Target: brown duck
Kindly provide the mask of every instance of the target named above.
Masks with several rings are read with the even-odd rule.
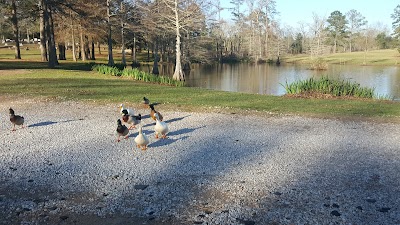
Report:
[[[155,115],[157,112],[159,120],[162,121],[163,121],[163,117],[159,112],[154,109],[154,104],[150,104],[149,106],[151,110],[150,113],[150,117],[155,121],[156,121],[156,117]]]
[[[10,119],[11,123],[12,121],[13,127],[12,131],[15,131],[16,130],[15,126],[18,125],[22,127],[23,129],[24,127],[24,118],[23,116],[15,115],[15,113],[13,109],[11,108],[9,109]]]

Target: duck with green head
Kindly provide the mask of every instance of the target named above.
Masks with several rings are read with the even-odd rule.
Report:
[[[123,114],[122,119],[125,123],[130,124],[129,130],[133,128],[136,128],[136,124],[137,126],[141,121],[141,114],[135,115],[129,115],[127,110],[123,110],[122,112]]]
[[[123,136],[125,140],[126,139],[128,138],[129,129],[124,125],[122,123],[120,119],[118,119],[117,122],[117,129],[116,129],[118,137],[117,142],[121,141],[120,140],[120,137]]]

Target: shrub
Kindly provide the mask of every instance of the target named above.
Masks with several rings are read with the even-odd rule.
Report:
[[[351,83],[350,81],[329,79],[328,77],[322,77],[318,80],[319,79],[310,78],[306,80],[294,82],[290,84],[287,83],[283,85],[285,89],[287,94],[296,95],[304,95],[309,96],[321,94],[324,95],[330,95],[336,97],[346,97],[369,98],[374,98],[374,88],[362,87],[357,83]]]
[[[169,85],[174,86],[184,86],[184,82],[175,80],[170,77],[166,76],[161,76],[148,73],[147,73],[136,68],[130,69],[126,68],[122,70],[116,67],[112,67],[107,65],[101,64],[97,64],[92,67],[92,70],[102,74],[110,75],[115,76],[120,76],[129,78],[145,82],[149,82]]]

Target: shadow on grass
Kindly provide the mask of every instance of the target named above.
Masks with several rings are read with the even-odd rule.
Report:
[[[0,60],[0,70],[17,69],[49,69],[48,63],[47,62],[35,61],[26,61],[10,60],[4,61]],[[95,62],[67,62],[59,61],[59,65],[58,65],[53,69],[70,70],[87,71],[91,71],[92,66],[96,64]]]

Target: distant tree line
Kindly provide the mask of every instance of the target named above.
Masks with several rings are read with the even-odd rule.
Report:
[[[276,19],[276,0],[231,0],[232,8],[222,8],[220,1],[204,0],[0,0],[0,38],[3,42],[7,39],[15,40],[15,59],[21,58],[19,41],[28,41],[39,40],[43,62],[47,61],[50,67],[54,67],[62,60],[66,60],[66,51],[71,51],[73,60],[95,60],[95,54],[108,54],[108,65],[114,65],[113,49],[117,47],[122,52],[122,64],[137,64],[136,51],[148,51],[147,60],[154,62],[153,73],[158,74],[158,63],[175,63],[174,79],[184,80],[184,70],[190,67],[191,62],[204,63],[236,61],[244,61],[263,62],[276,60],[278,56],[290,54],[302,54],[317,55],[341,52],[366,51],[372,49],[385,49],[398,47],[400,43],[400,4],[396,7],[391,15],[393,21],[391,33],[382,26],[373,26],[355,9],[344,14],[339,11],[333,11],[327,19],[314,13],[312,22],[308,24],[300,22],[296,29],[279,23]],[[227,21],[220,17],[222,10],[231,10],[233,22]]]

